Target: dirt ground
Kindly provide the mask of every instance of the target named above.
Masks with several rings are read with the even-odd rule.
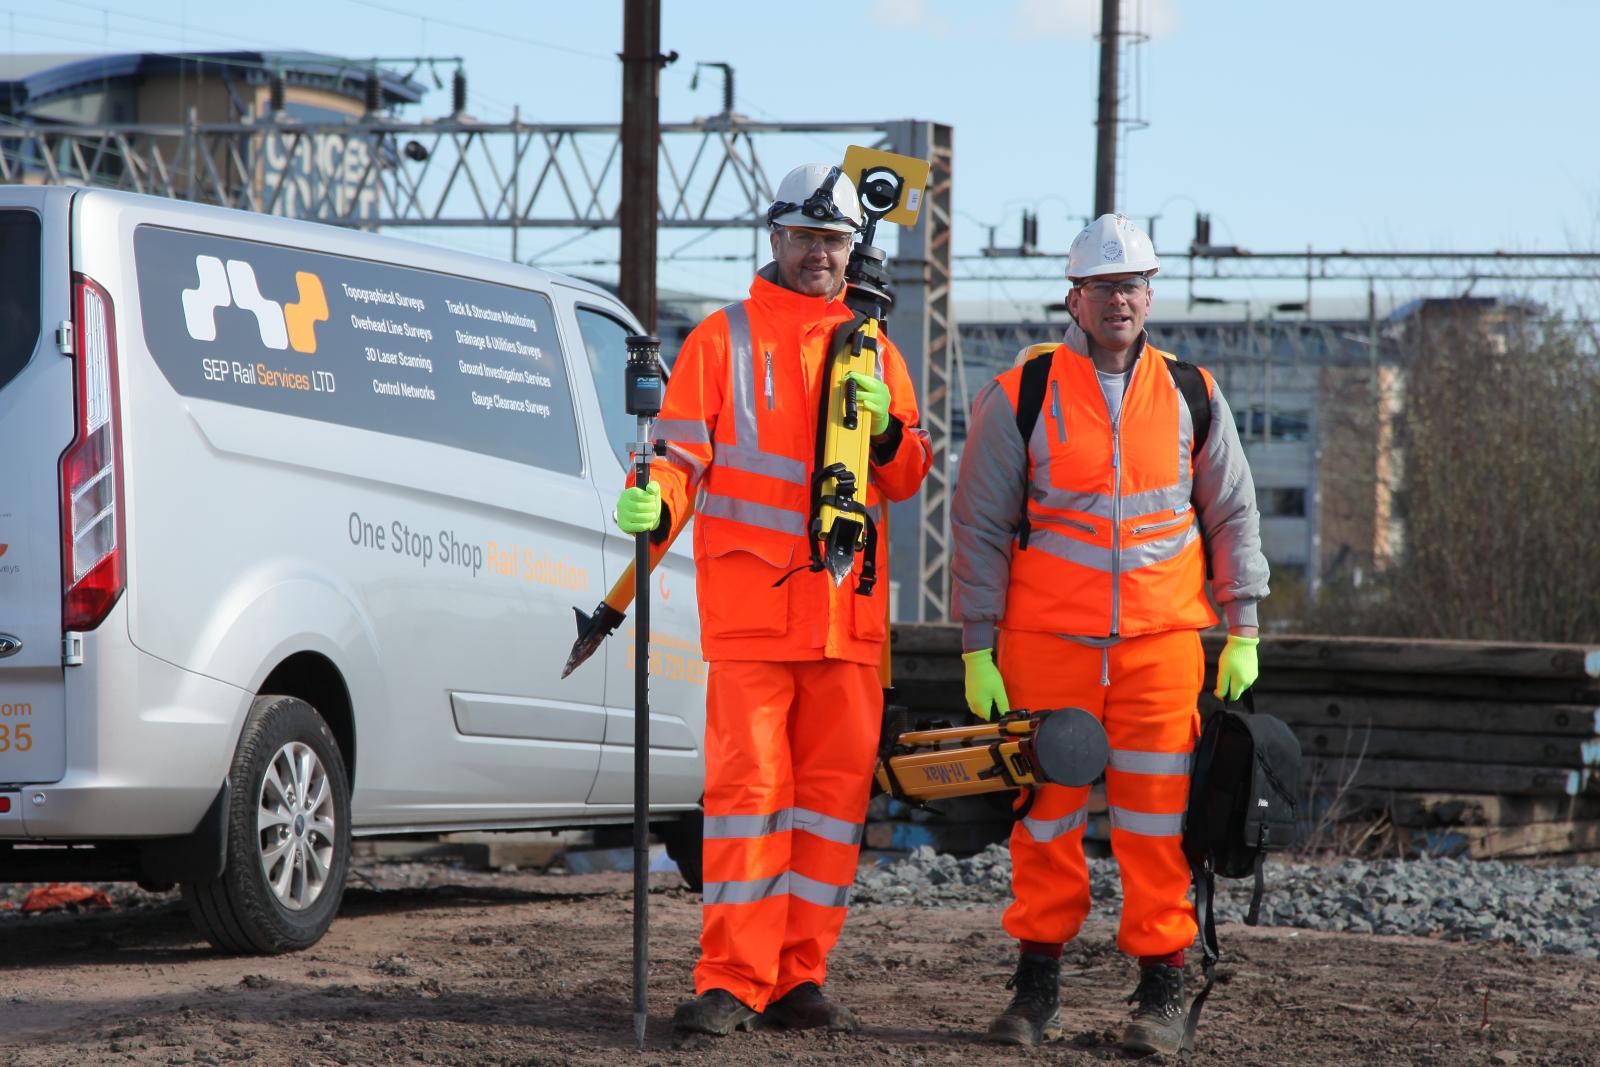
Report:
[[[829,991],[857,1009],[866,1029],[852,1036],[766,1032],[676,1042],[668,1028],[672,1007],[689,993],[700,903],[672,874],[653,876],[650,1020],[645,1051],[635,1051],[631,1019],[630,875],[490,874],[409,864],[365,866],[328,937],[308,952],[271,958],[218,956],[194,935],[180,903],[159,897],[142,907],[0,918],[0,1063],[22,1067],[99,1064],[724,1064],[1097,1064],[1127,1059],[1115,1046],[1134,981],[1132,965],[1114,950],[1111,925],[1092,922],[1063,961],[1066,1040],[1036,1049],[1001,1048],[981,1042],[989,1018],[1003,1006],[1015,948],[1000,928],[998,907],[964,911],[861,905],[853,910],[833,959]],[[1505,946],[1227,926],[1220,931],[1230,977],[1206,1006],[1196,1063],[1291,1066],[1427,1065],[1600,1065],[1600,962],[1536,956]]]

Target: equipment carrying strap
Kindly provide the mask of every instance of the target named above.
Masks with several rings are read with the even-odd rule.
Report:
[[[1204,378],[1197,366],[1182,360],[1164,360],[1175,386],[1188,406],[1194,431],[1190,456],[1198,454],[1208,440],[1211,421],[1211,402]],[[1016,424],[1026,451],[1044,403],[1046,388],[1055,355],[1064,345],[1028,360],[1023,366],[1016,410]],[[1019,548],[1027,548],[1030,528],[1026,505],[1024,505],[1017,533]]]
[[[1193,1052],[1201,1011],[1217,980],[1216,969],[1221,959],[1215,921],[1215,869],[1208,855],[1202,864],[1191,863],[1195,911],[1203,954],[1202,970],[1204,981],[1203,987],[1191,1002],[1179,1053],[1180,1062],[1188,1063]],[[1253,873],[1254,887],[1245,923],[1252,926],[1258,925],[1260,905],[1264,890],[1264,841],[1258,841]],[[1252,691],[1247,689],[1240,697],[1246,712],[1255,715],[1255,705]]]

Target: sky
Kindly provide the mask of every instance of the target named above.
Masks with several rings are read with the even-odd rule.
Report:
[[[1153,218],[1158,252],[1187,247],[1197,210],[1212,217],[1212,242],[1256,250],[1587,251],[1600,246],[1600,143],[1592,110],[1600,95],[1600,2],[1548,0],[1526,7],[1485,0],[1303,0],[1124,0],[1125,18],[1149,36],[1131,55],[1130,104],[1144,124],[1126,135],[1117,207],[1141,222]],[[721,74],[707,70],[691,90],[696,61],[734,65],[737,111],[766,122],[931,119],[954,127],[955,253],[971,255],[987,243],[1016,245],[1023,210],[1038,212],[1040,247],[1062,252],[1093,210],[1099,0],[811,0],[807,3],[662,0],[662,48],[681,57],[661,75],[661,118],[678,122],[721,110]],[[461,56],[468,76],[470,113],[483,119],[561,122],[616,122],[621,108],[622,0],[425,3],[421,0],[276,0],[269,4],[220,4],[181,0],[0,0],[0,45],[16,52],[302,49],[356,57]],[[694,253],[745,252],[743,262],[665,261],[659,284],[731,299],[748,285],[750,237],[720,235],[695,245]],[[1044,302],[1061,298],[1060,260],[1041,260],[1038,281],[967,281],[986,265],[958,260],[956,298],[1036,315]],[[560,269],[602,277],[615,270],[590,261],[615,256],[615,230],[579,239],[553,231],[519,247]],[[848,136],[792,135],[763,149],[768,168],[842,157]],[[1223,284],[1216,292],[1241,301],[1293,298],[1297,283]],[[509,250],[504,235],[436,231],[427,238],[500,256]],[[406,114],[422,117],[449,111],[449,83]],[[687,238],[664,234],[663,254]]]

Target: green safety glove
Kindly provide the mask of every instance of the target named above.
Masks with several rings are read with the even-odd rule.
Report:
[[[613,516],[618,527],[625,533],[632,535],[653,531],[660,524],[662,508],[659,484],[652,481],[644,491],[635,486],[624,489],[619,497]]]
[[[889,430],[890,391],[886,383],[874,377],[857,372],[849,372],[845,377],[857,384],[857,405],[872,415],[871,433],[874,436],[881,436]]]
[[[1217,662],[1217,685],[1214,695],[1227,701],[1237,701],[1258,678],[1259,670],[1257,647],[1259,643],[1259,638],[1235,636],[1230,634]]]
[[[990,720],[993,706],[1003,715],[1009,713],[1010,708],[1003,679],[993,659],[991,648],[962,653],[962,658],[965,664],[965,697],[970,711],[980,719]]]

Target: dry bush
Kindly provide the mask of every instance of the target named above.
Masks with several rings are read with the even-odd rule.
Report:
[[[1371,577],[1357,584],[1332,574],[1315,603],[1305,603],[1294,629],[1313,632],[1462,639],[1593,642],[1600,636],[1600,378],[1600,361],[1592,332],[1558,319],[1460,317],[1431,322],[1402,339],[1403,395],[1397,419],[1389,474],[1398,532],[1398,552]]]

